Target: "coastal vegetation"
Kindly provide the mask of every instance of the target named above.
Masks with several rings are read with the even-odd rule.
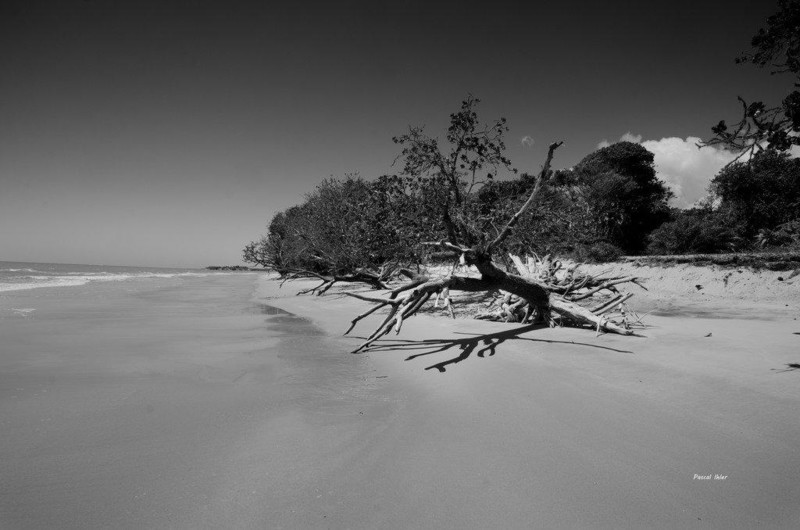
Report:
[[[452,117],[444,147],[416,126],[395,140],[401,147],[402,172],[369,180],[356,175],[323,180],[301,203],[273,216],[265,235],[244,247],[244,262],[286,274],[302,274],[380,284],[381,272],[391,265],[420,265],[445,258],[440,249],[420,242],[459,240],[470,247],[493,236],[523,205],[538,182],[536,175],[516,170],[504,154],[505,119],[481,126],[476,111],[479,100],[469,97]],[[765,149],[746,161],[737,161],[723,168],[711,181],[707,198],[688,210],[669,208],[670,190],[656,176],[652,153],[636,143],[620,142],[592,152],[571,169],[549,170],[535,200],[497,248],[498,255],[515,254],[559,255],[583,261],[612,261],[622,256],[800,250],[800,161],[776,149]]]
[[[336,282],[358,282],[389,292],[384,298],[348,293],[374,305],[353,319],[351,327],[380,308],[389,308],[388,315],[358,349],[364,349],[421,310],[431,298],[451,309],[450,291],[502,295],[494,310],[477,315],[481,318],[519,322],[568,323],[626,335],[642,322],[623,305],[632,296],[617,289],[626,282],[640,285],[636,276],[590,276],[550,256],[564,256],[579,261],[614,261],[623,255],[712,253],[772,248],[797,249],[800,243],[800,162],[773,148],[758,152],[750,160],[729,164],[711,182],[708,199],[690,210],[669,209],[670,191],[656,176],[653,154],[639,144],[624,141],[593,151],[571,169],[551,170],[552,159],[561,142],[551,143],[543,167],[537,174],[519,173],[505,155],[504,134],[508,131],[504,118],[485,124],[478,119],[476,98],[468,97],[452,117],[443,143],[416,126],[394,140],[400,147],[401,172],[369,180],[354,175],[322,181],[301,203],[273,216],[266,235],[244,248],[244,261],[278,272],[284,279],[317,278],[321,283],[300,293],[325,294]],[[425,267],[439,261],[475,267],[479,275],[431,274]],[[518,255],[533,256],[525,262]]]
[[[788,150],[800,143],[800,92],[792,91],[778,107],[769,108],[762,102],[747,103],[740,98],[744,116],[731,128],[723,120],[711,130],[715,135],[699,147],[731,149],[740,155],[712,178],[706,199],[685,211],[668,207],[673,192],[657,177],[653,154],[638,143],[623,141],[595,150],[571,168],[555,170],[550,167],[561,142],[552,143],[539,173],[520,172],[506,155],[505,134],[509,131],[505,118],[483,123],[477,116],[478,99],[470,95],[450,117],[450,125],[441,139],[416,126],[392,140],[399,146],[399,173],[368,179],[354,175],[322,181],[301,203],[273,216],[265,235],[245,247],[243,261],[278,272],[283,278],[317,277],[322,283],[303,292],[324,293],[337,282],[359,282],[390,291],[387,298],[356,296],[377,304],[354,320],[352,325],[381,307],[390,307],[389,315],[368,339],[363,348],[420,310],[432,296],[450,306],[450,290],[507,293],[495,317],[517,321],[571,322],[625,334],[632,333],[629,319],[614,320],[603,314],[629,297],[616,291],[619,283],[637,283],[637,277],[593,277],[580,274],[550,256],[560,256],[577,261],[606,262],[625,256],[707,254],[764,251],[794,253],[800,250],[800,161],[791,157]],[[778,73],[800,74],[800,38],[794,28],[800,23],[800,2],[782,0],[779,11],[753,39],[754,54],[741,56],[737,62],[774,67]],[[481,276],[429,275],[424,266],[444,262],[473,266]],[[594,306],[576,304],[604,291],[609,296]],[[407,282],[391,290],[391,282],[403,277]],[[526,263],[518,255],[533,256]]]
[[[760,29],[751,40],[752,51],[741,55],[736,59],[737,63],[754,65],[761,68],[769,68],[772,75],[785,74],[792,78],[794,88],[782,101],[780,105],[770,107],[762,101],[747,102],[743,97],[738,97],[742,114],[737,123],[729,126],[724,119],[711,129],[715,135],[702,145],[720,146],[738,153],[740,158],[751,159],[755,154],[770,151],[786,152],[794,146],[800,146],[800,90],[800,42],[800,2],[796,0],[778,0],[778,12],[768,18],[766,27]]]
[[[798,252],[800,247],[800,161],[789,156],[789,151],[800,146],[800,75],[800,5],[797,0],[778,0],[778,11],[767,19],[766,27],[760,29],[751,41],[752,51],[738,56],[735,62],[770,69],[770,75],[782,75],[790,77],[794,89],[786,95],[779,105],[769,106],[762,101],[748,102],[740,96],[741,115],[736,124],[728,125],[724,119],[712,128],[713,136],[701,145],[727,149],[738,154],[734,162],[725,167],[712,179],[707,200],[700,206],[692,209],[673,212],[672,219],[651,233],[650,254],[687,254],[763,250]]]
[[[617,285],[638,280],[634,277],[591,277],[548,257],[523,263],[513,252],[542,253],[566,252],[605,256],[644,249],[648,231],[668,214],[669,189],[656,178],[652,154],[637,144],[623,142],[595,151],[571,170],[553,171],[550,166],[561,141],[550,144],[544,165],[537,175],[518,174],[506,157],[503,137],[507,130],[504,118],[484,125],[475,112],[479,99],[468,97],[451,119],[444,143],[415,127],[393,140],[401,146],[402,173],[369,181],[354,177],[326,180],[301,204],[273,217],[268,234],[245,248],[245,258],[276,271],[287,278],[318,277],[323,283],[307,292],[325,293],[336,281],[363,282],[384,290],[397,274],[409,281],[390,291],[387,299],[352,295],[376,304],[353,320],[353,324],[385,305],[390,307],[389,315],[359,349],[367,346],[419,311],[434,296],[450,307],[450,291],[507,293],[495,317],[517,321],[569,322],[627,335],[632,333],[630,322],[608,318],[607,311],[628,298],[617,291]],[[421,266],[437,260],[454,260],[478,270],[480,278],[451,274],[437,277],[426,273]],[[612,297],[590,307],[576,303],[606,290]],[[508,181],[495,178],[501,170],[512,176]],[[510,272],[509,259],[515,264],[517,273]]]

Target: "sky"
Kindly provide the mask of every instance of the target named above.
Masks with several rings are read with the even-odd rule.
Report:
[[[121,265],[196,267],[241,263],[241,248],[264,233],[272,215],[298,203],[323,179],[357,173],[367,179],[399,171],[393,163],[399,151],[391,138],[422,124],[429,135],[444,136],[449,116],[469,93],[481,99],[478,114],[485,121],[508,118],[507,155],[520,171],[538,171],[550,142],[564,140],[552,166],[568,168],[599,147],[622,139],[639,142],[654,153],[657,172],[676,192],[675,206],[686,207],[704,196],[708,182],[732,155],[715,149],[698,150],[695,144],[720,120],[736,121],[740,109],[736,96],[777,104],[791,89],[791,79],[734,61],[778,4],[772,0],[568,1],[325,1],[283,2],[6,0],[0,4],[0,260]]]

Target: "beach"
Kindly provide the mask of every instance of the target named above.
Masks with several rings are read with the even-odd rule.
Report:
[[[800,522],[800,467],[798,407],[800,396],[798,307],[767,300],[757,314],[740,301],[727,303],[724,319],[702,309],[725,301],[696,299],[687,315],[676,298],[655,308],[641,337],[595,335],[594,331],[486,322],[421,314],[363,354],[350,354],[380,317],[366,319],[347,337],[342,336],[352,318],[366,308],[364,302],[343,296],[336,288],[323,297],[294,295],[309,282],[279,283],[260,273],[227,274],[13,291],[0,297],[0,528],[796,528]]]
[[[347,379],[341,372],[353,368],[352,360],[320,344],[323,335],[308,321],[293,317],[251,300],[257,275],[244,273],[142,283],[97,283],[84,286],[11,292],[2,297],[0,391],[0,528],[189,528],[254,527],[275,518],[282,508],[274,503],[303,473],[294,471],[312,463],[292,459],[292,451],[325,442],[315,438],[288,440],[303,410],[329,410],[333,415]],[[12,311],[21,307],[36,310],[25,313]]]

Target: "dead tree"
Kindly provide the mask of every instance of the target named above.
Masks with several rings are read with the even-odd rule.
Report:
[[[595,276],[579,273],[577,262],[565,267],[561,261],[554,260],[547,256],[541,259],[536,256],[530,257],[524,262],[518,256],[510,255],[510,259],[521,276],[540,284],[551,294],[550,305],[566,302],[579,305],[582,309],[578,314],[580,318],[574,319],[568,313],[556,311],[556,317],[566,322],[581,324],[597,324],[595,320],[587,321],[581,317],[587,309],[595,316],[605,319],[604,323],[623,327],[627,329],[643,326],[640,318],[625,304],[634,294],[620,292],[616,286],[627,283],[632,283],[646,290],[636,276]],[[534,315],[526,300],[507,292],[489,305],[494,309],[474,316],[478,319],[511,322],[532,322]],[[590,303],[595,296],[602,298],[600,302]]]
[[[599,284],[594,279],[574,280],[584,282],[580,289],[576,289],[577,285],[506,272],[494,263],[493,257],[504,240],[509,236],[522,215],[535,203],[550,174],[550,168],[554,152],[563,142],[550,144],[544,165],[536,178],[534,187],[525,203],[511,218],[493,240],[466,247],[455,241],[455,230],[449,230],[450,239],[427,244],[452,252],[463,264],[475,267],[480,274],[480,279],[455,275],[434,279],[418,277],[407,286],[397,289],[387,298],[366,296],[353,293],[346,294],[375,304],[372,308],[354,318],[346,334],[351,331],[357,322],[381,308],[389,306],[389,313],[371,335],[353,353],[362,350],[394,329],[399,333],[404,321],[414,315],[434,296],[437,303],[441,297],[452,315],[451,291],[484,292],[503,291],[518,299],[529,319],[535,318],[554,326],[554,313],[564,321],[591,326],[597,330],[629,335],[634,331],[603,316],[605,305],[592,309],[577,304],[577,291],[586,294],[585,288],[601,290],[632,279],[605,279]],[[446,208],[443,215],[448,219]],[[397,296],[405,291],[405,296]]]
[[[351,273],[343,274],[335,274],[327,275],[307,270],[293,270],[288,272],[281,283],[281,287],[287,281],[306,278],[316,278],[322,281],[319,285],[299,291],[296,295],[311,294],[322,295],[330,289],[336,282],[351,283],[364,283],[376,289],[389,289],[388,282],[397,274],[404,273],[405,269],[400,269],[394,264],[384,264],[378,271],[366,268],[360,268]]]

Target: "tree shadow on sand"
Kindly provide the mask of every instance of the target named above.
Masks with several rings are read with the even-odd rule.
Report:
[[[455,364],[467,359],[474,353],[478,357],[495,356],[498,346],[510,340],[517,340],[555,344],[565,344],[582,346],[615,352],[632,354],[634,352],[589,343],[540,339],[519,336],[527,332],[546,327],[540,324],[530,324],[490,334],[478,334],[456,333],[460,335],[469,335],[465,338],[451,339],[402,340],[383,340],[375,343],[367,350],[371,352],[382,351],[420,351],[407,357],[406,361],[451,350],[461,350],[458,355],[450,359],[428,366],[425,370],[435,369],[441,372],[445,372],[448,365]]]
[[[800,363],[788,363],[784,366],[788,367],[784,369],[777,369],[773,368],[772,370],[778,373],[788,372],[800,370]]]

